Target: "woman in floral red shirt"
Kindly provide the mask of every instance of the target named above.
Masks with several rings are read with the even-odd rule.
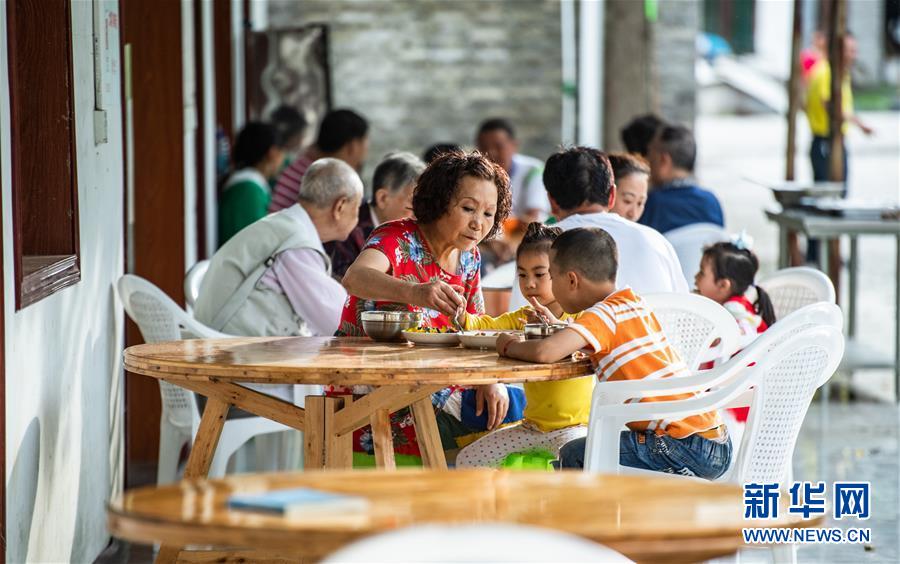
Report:
[[[429,327],[453,326],[451,319],[462,308],[472,314],[482,314],[484,310],[480,284],[480,256],[476,245],[497,235],[510,210],[511,199],[508,175],[502,168],[478,153],[451,152],[443,155],[428,166],[419,179],[413,197],[413,212],[416,219],[404,219],[383,224],[373,231],[361,253],[345,274],[342,282],[350,295],[345,304],[337,336],[364,336],[359,314],[364,311],[398,309],[422,312]],[[489,385],[479,388],[479,402],[486,402],[489,430],[503,422],[509,404],[506,389],[501,385]],[[396,454],[419,455],[410,418],[405,410],[392,415]],[[434,394],[433,400],[437,408],[444,408],[452,398],[452,388]],[[356,435],[356,449],[371,452],[370,435],[364,430]],[[366,389],[354,389],[353,393],[366,393]]]
[[[389,258],[391,276],[417,285],[421,281],[443,282],[456,290],[464,299],[466,310],[473,314],[483,314],[483,304],[480,289],[480,255],[477,247],[459,252],[458,269],[452,274],[442,268],[435,259],[416,220],[409,218],[385,223],[374,230],[362,250],[374,249]],[[337,333],[342,336],[366,336],[360,321],[360,314],[365,311],[398,309],[421,312],[425,320],[424,325],[437,328],[453,326],[450,318],[439,310],[424,306],[379,300],[367,300],[349,294]]]

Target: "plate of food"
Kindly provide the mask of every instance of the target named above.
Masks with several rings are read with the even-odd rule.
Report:
[[[417,327],[402,331],[402,334],[405,339],[415,344],[420,345],[455,346],[459,344],[459,333],[451,327],[433,328],[435,327]]]
[[[479,331],[466,331],[459,334],[459,338],[463,345],[468,348],[485,349],[495,349],[497,337],[501,334],[507,333],[510,334],[521,334],[521,332],[508,330],[481,330]]]

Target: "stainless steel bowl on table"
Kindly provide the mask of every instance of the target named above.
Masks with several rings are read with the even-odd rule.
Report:
[[[542,339],[550,336],[558,331],[567,327],[565,324],[547,324],[536,323],[532,324],[526,324],[524,327],[525,340],[533,340]]]
[[[364,331],[372,339],[378,341],[402,341],[402,331],[420,326],[424,319],[422,313],[406,311],[369,311],[361,313],[361,320]]]

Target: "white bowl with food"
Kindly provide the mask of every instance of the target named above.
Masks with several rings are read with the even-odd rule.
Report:
[[[459,333],[459,338],[464,347],[478,349],[495,349],[497,338],[502,334],[514,334],[521,335],[521,331],[503,330],[478,330],[476,331],[466,331]]]
[[[459,344],[459,333],[451,328],[424,328],[420,327],[402,331],[402,336],[408,341],[417,345],[450,346],[455,346]]]

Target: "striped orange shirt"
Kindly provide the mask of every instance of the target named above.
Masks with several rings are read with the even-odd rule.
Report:
[[[690,375],[690,372],[676,351],[670,346],[658,321],[646,303],[629,288],[617,291],[585,311],[569,327],[577,331],[588,343],[593,352],[590,357],[600,382],[623,380],[657,379]],[[634,431],[652,430],[658,435],[666,434],[674,438],[681,439],[697,433],[706,438],[714,439],[722,436],[722,422],[716,410],[678,420],[662,420],[631,422],[627,426]],[[640,401],[663,401],[690,398],[693,394],[685,394],[644,398]]]

